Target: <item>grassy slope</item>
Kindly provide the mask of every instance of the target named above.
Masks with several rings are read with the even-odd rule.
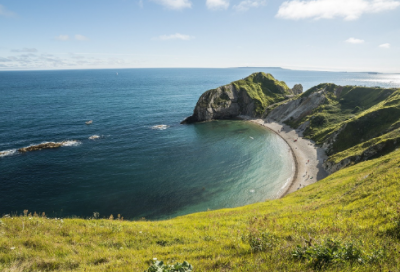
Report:
[[[31,218],[25,217],[2,218],[0,225],[0,271],[50,270],[68,271],[72,269],[90,271],[143,271],[151,259],[156,258],[168,261],[188,261],[195,266],[195,271],[316,271],[309,262],[296,260],[290,255],[297,244],[303,245],[305,240],[312,238],[312,244],[317,245],[327,238],[332,238],[344,242],[354,242],[367,256],[381,255],[375,262],[371,262],[365,257],[367,264],[347,261],[326,266],[322,270],[331,271],[395,271],[400,265],[400,223],[395,223],[400,221],[400,151],[395,151],[383,157],[369,161],[341,170],[325,179],[278,200],[274,200],[238,208],[204,212],[180,217],[170,220],[154,222],[128,222],[101,220],[63,219],[63,221],[36,217]],[[243,242],[242,236],[262,237],[264,232],[269,232],[274,238],[270,247],[260,252],[252,252],[248,242]]]
[[[266,74],[261,72],[259,73],[255,73],[241,80],[236,81],[231,83],[239,90],[240,89],[245,90],[252,99],[256,101],[256,112],[260,117],[265,110],[267,106],[281,101],[286,99],[286,95],[292,94],[290,89],[285,82],[276,80],[271,74]]]
[[[393,139],[399,137],[398,132],[389,134],[388,133],[400,127],[400,90],[393,89],[371,88],[352,86],[341,87],[333,84],[321,84],[310,89],[301,96],[306,97],[312,93],[324,89],[326,90],[326,102],[314,110],[312,114],[298,120],[289,121],[288,124],[294,127],[298,127],[302,123],[306,121],[310,121],[311,125],[305,132],[305,136],[316,141],[317,144],[321,144],[340,129],[343,129],[338,136],[331,150],[329,150],[329,155],[335,155],[329,159],[337,162],[347,157],[359,155],[361,151],[374,144],[381,143],[386,139]]]

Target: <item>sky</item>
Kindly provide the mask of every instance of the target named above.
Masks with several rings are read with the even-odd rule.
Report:
[[[17,0],[0,0],[0,70],[27,70],[119,68],[186,67],[281,67],[291,69],[338,71],[370,71],[400,73],[400,0],[179,0]]]

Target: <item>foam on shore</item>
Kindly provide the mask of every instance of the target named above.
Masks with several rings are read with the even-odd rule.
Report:
[[[18,151],[15,149],[12,149],[8,150],[0,151],[0,157],[4,157],[13,155]]]

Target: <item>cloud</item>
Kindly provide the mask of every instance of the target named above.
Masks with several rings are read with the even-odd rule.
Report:
[[[82,35],[78,34],[76,34],[75,37],[75,39],[81,41],[85,41],[90,40],[88,38]]]
[[[151,0],[166,7],[170,9],[179,10],[186,8],[191,8],[192,3],[188,0]]]
[[[295,20],[304,19],[331,19],[341,17],[345,20],[355,20],[365,13],[376,13],[384,11],[396,9],[400,5],[400,1],[392,0],[309,0],[307,1],[293,0],[282,3],[276,15],[278,18]]]
[[[357,44],[361,44],[365,42],[364,40],[360,39],[352,38],[350,38],[345,41],[346,43]]]
[[[23,48],[21,49],[14,49],[10,51],[13,52],[21,52],[34,53],[39,51],[35,48]]]
[[[234,5],[233,8],[237,11],[246,11],[251,8],[256,8],[261,6],[265,6],[266,4],[266,0],[243,0],[245,1],[241,1],[238,5]]]
[[[390,43],[386,43],[379,45],[380,48],[389,49],[390,47]]]
[[[65,41],[69,40],[70,37],[67,35],[58,35],[60,36],[56,36],[55,39],[61,41]]]
[[[0,57],[0,66],[2,70],[6,69],[52,69],[84,67],[108,67],[113,66],[118,67],[131,65],[132,61],[124,58],[118,58],[114,57],[110,58],[98,58],[83,56],[80,54],[69,53],[71,54],[60,54],[57,56],[50,54],[22,54],[5,57]]]
[[[230,4],[229,5],[229,0],[206,0],[206,4],[207,8],[213,10],[226,9],[228,8]]]
[[[143,0],[139,0],[138,4],[140,8],[143,8]]]
[[[156,40],[164,40],[162,41],[171,40],[185,40],[185,41],[194,39],[195,37],[178,33],[170,35],[162,35],[156,38],[153,39]]]
[[[14,17],[15,15],[16,14],[12,12],[7,10],[4,6],[0,5],[0,16],[5,17]]]

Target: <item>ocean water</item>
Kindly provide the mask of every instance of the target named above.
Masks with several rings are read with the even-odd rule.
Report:
[[[327,82],[345,85],[400,87],[400,74],[337,73],[300,71],[266,68],[232,68],[228,69],[129,69],[50,71],[18,71],[0,72],[0,153],[0,198],[0,214],[19,213],[26,209],[60,217],[71,216],[88,217],[99,211],[100,217],[120,214],[128,219],[146,218],[151,219],[162,219],[205,210],[239,206],[277,197],[292,173],[293,165],[286,146],[278,136],[257,125],[242,121],[219,121],[190,125],[179,125],[180,121],[191,114],[199,96],[205,91],[247,76],[253,72],[262,71],[272,73],[278,80],[283,80],[291,87],[299,82],[307,89],[320,83]],[[64,146],[57,149],[18,153],[15,149],[51,141],[68,141]],[[93,120],[89,126],[84,123]]]

